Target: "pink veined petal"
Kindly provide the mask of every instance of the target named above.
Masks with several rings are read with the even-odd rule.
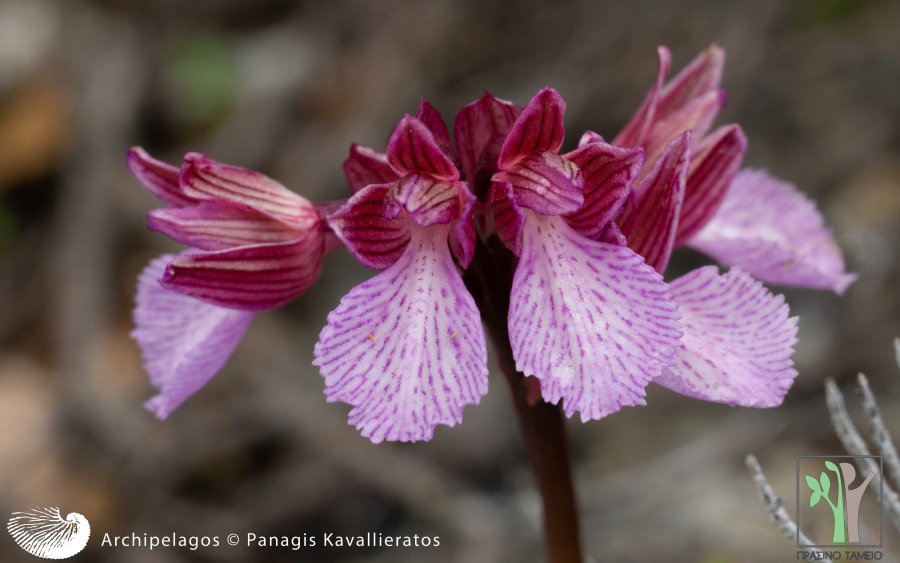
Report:
[[[583,133],[578,143],[577,148],[580,149],[589,144],[594,143],[606,143],[605,139],[600,135],[593,131],[589,130]]]
[[[698,232],[716,213],[743,159],[748,143],[739,125],[722,126],[700,141],[692,159],[686,183],[685,195],[679,220],[675,243],[675,247],[680,246]]]
[[[197,153],[188,153],[185,157],[179,180],[185,194],[199,200],[211,200],[221,204],[262,214],[284,223],[296,229],[305,230],[321,219],[315,208],[308,200],[289,190],[274,180],[258,172],[235,166],[220,163],[204,155]]]
[[[339,209],[344,205],[345,205],[349,198],[342,199],[314,203],[314,206],[320,217],[326,217]]]
[[[460,205],[462,212],[453,225],[449,238],[450,249],[462,268],[467,268],[471,262],[474,256],[476,240],[476,231],[474,221],[474,213],[478,203],[476,197],[463,185],[463,189],[459,190]]]
[[[512,187],[518,204],[542,214],[555,215],[573,212],[584,204],[582,173],[576,165],[564,157],[552,152],[544,152],[527,156],[518,160],[507,169],[502,169],[493,176],[493,181],[509,183]]]
[[[398,180],[399,176],[388,163],[386,155],[364,146],[352,144],[348,158],[344,162],[343,167],[351,192],[355,193],[367,186],[373,184],[380,184],[393,182]]]
[[[478,168],[482,163],[482,154],[492,139],[503,138],[508,134],[521,110],[518,106],[511,102],[499,99],[486,92],[478,100],[463,107],[458,113],[455,119],[454,133],[463,171],[467,180],[473,182]]]
[[[419,121],[425,125],[432,134],[436,142],[441,149],[448,157],[453,158],[453,150],[449,132],[445,122],[439,112],[425,99],[421,97],[419,108],[416,117]]]
[[[678,135],[686,131],[690,131],[693,139],[700,140],[708,131],[712,122],[725,102],[726,98],[724,91],[713,91],[690,101],[686,105],[667,115],[658,113],[642,145],[645,150],[646,163],[654,163],[669,142]]]
[[[663,278],[630,249],[590,240],[579,235],[560,217],[539,216],[527,211],[527,217],[523,231],[522,251],[514,277],[508,322],[512,349],[517,369],[540,379],[543,398],[553,404],[563,400],[567,417],[579,412],[583,420],[599,419],[625,406],[645,404],[645,388],[671,360],[680,337],[678,314]]]
[[[657,109],[661,116],[665,116],[682,107],[694,99],[719,89],[725,64],[725,52],[719,45],[713,44],[701,53],[672,79],[662,90]]]
[[[457,219],[460,214],[460,192],[466,189],[462,182],[454,181],[441,181],[427,175],[417,174],[408,174],[395,184],[389,195],[388,218],[396,218],[403,209],[409,213],[411,219],[422,226],[428,226],[436,224],[447,224]]]
[[[615,222],[610,222],[605,229],[597,239],[598,241],[620,246],[627,246],[627,239]]]
[[[623,214],[617,222],[628,241],[628,246],[644,257],[645,261],[660,273],[664,272],[674,247],[674,241],[683,198],[687,173],[690,162],[690,131],[679,136],[670,143],[649,174],[643,179],[631,198],[627,201]]]
[[[416,173],[426,174],[442,180],[452,181],[459,178],[459,172],[449,156],[443,152],[431,131],[418,119],[407,114],[395,128],[392,132],[388,141],[387,154],[388,161],[396,172],[401,175]]]
[[[702,53],[666,85],[665,81],[671,61],[670,52],[664,47],[658,48],[659,68],[656,81],[635,114],[612,143],[621,146],[642,146],[646,149],[645,162],[653,163],[664,146],[675,136],[686,130],[693,130],[694,138],[700,139],[706,132],[725,101],[724,92],[719,91],[724,63],[724,51],[714,44]]]
[[[321,271],[324,248],[323,228],[303,233],[300,238],[290,242],[259,244],[218,251],[189,253],[180,255],[170,264],[161,280],[163,287],[224,307],[247,310],[261,310],[274,308],[283,305],[306,291],[317,279]]]
[[[595,240],[606,230],[611,221],[619,215],[626,198],[631,192],[633,182],[640,170],[643,162],[643,153],[641,149],[626,149],[599,142],[592,142],[564,156],[570,160],[581,170],[584,183],[584,205],[574,212],[566,215],[566,219],[573,228],[582,235]]]
[[[521,235],[525,220],[525,213],[516,202],[513,187],[507,182],[493,182],[490,192],[490,203],[494,224],[499,240],[517,256],[521,254]]]
[[[448,227],[415,227],[408,249],[395,264],[352,290],[329,316],[314,351],[314,365],[319,366],[326,385],[325,393],[329,402],[342,401],[353,405],[348,421],[373,442],[430,440],[438,424],[454,425],[462,420],[464,405],[477,403],[487,390],[486,346],[478,309],[462,282],[447,246]]]
[[[557,153],[562,145],[564,134],[563,117],[567,106],[561,95],[553,89],[545,87],[532,98],[516,119],[501,149],[498,166],[501,170],[510,168],[526,157],[539,153]]]
[[[744,169],[737,174],[715,216],[688,244],[727,265],[739,267],[763,281],[779,284],[832,290],[841,295],[856,278],[854,274],[847,273],[841,253],[815,204],[792,185],[777,179],[762,170]]]
[[[733,269],[721,276],[714,265],[692,271],[670,283],[671,292],[682,316],[683,337],[673,362],[655,382],[681,394],[705,400],[748,407],[772,407],[780,405],[798,373],[792,363],[793,346],[796,342],[797,317],[790,317],[783,296],[772,294],[760,283],[738,269]]]
[[[355,194],[337,211],[327,217],[328,224],[336,235],[345,245],[350,253],[365,266],[375,269],[383,269],[394,263],[403,253],[410,239],[410,221],[406,215],[387,218],[390,199],[389,195],[396,184],[368,185]]]
[[[140,181],[144,187],[162,201],[171,206],[178,207],[195,204],[197,200],[186,195],[182,191],[178,182],[179,168],[153,158],[142,147],[132,147],[128,152],[126,158],[126,165],[133,176]]]
[[[505,138],[497,135],[487,143],[481,155],[481,159],[476,169],[475,176],[466,182],[479,200],[486,199],[492,183],[493,176],[497,171],[497,163],[499,156],[499,152]]]
[[[324,223],[324,253],[326,254],[344,247],[344,243],[337,236],[327,222],[327,217],[339,209],[346,204],[347,199],[315,203],[315,207],[322,218]]]
[[[630,147],[642,146],[656,115],[660,94],[671,64],[671,52],[665,47],[661,46],[657,48],[658,70],[656,79],[645,98],[635,113],[623,129],[615,138],[612,144],[619,146]]]
[[[165,289],[158,284],[167,264],[175,256],[167,255],[153,260],[140,275],[134,313],[135,328],[131,334],[141,348],[145,366],[153,385],[160,393],[144,405],[159,418],[164,419],[185,400],[209,382],[227,361],[243,336],[253,317],[252,312],[223,308]]]
[[[180,243],[202,250],[221,250],[238,246],[275,242],[286,242],[297,237],[297,232],[285,224],[260,215],[234,208],[225,207],[213,202],[203,202],[193,206],[181,208],[164,208],[151,211],[148,216],[148,224],[150,229],[164,233]]]

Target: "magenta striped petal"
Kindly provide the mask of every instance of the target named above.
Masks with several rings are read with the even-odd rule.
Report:
[[[532,98],[516,119],[501,149],[498,165],[500,169],[508,169],[526,157],[539,153],[557,153],[562,145],[564,134],[563,118],[566,106],[565,102],[560,94],[551,88],[545,87]]]
[[[583,133],[578,143],[577,148],[580,149],[589,144],[594,143],[606,143],[605,139],[600,135],[593,131],[589,130]]]
[[[395,128],[392,132],[388,142],[387,153],[388,161],[396,172],[401,175],[416,173],[426,174],[442,180],[455,180],[459,178],[459,173],[449,156],[443,152],[429,129],[423,123],[413,116],[406,115]]]
[[[274,242],[285,242],[297,238],[297,231],[284,224],[266,217],[234,208],[225,207],[213,202],[203,202],[194,206],[181,208],[164,208],[151,211],[148,216],[149,227],[153,230],[165,233],[178,242],[202,250],[223,250],[231,247]]]
[[[716,44],[704,51],[668,83],[664,85],[671,59],[668,49],[660,47],[657,51],[659,61],[657,77],[640,107],[613,143],[620,146],[640,146],[645,148],[645,162],[652,164],[668,142],[683,131],[692,130],[694,139],[699,139],[705,134],[725,100],[724,92],[719,90],[724,64],[724,51]]]
[[[614,146],[635,147],[642,146],[647,136],[655,118],[660,94],[670,67],[671,59],[671,52],[665,47],[657,47],[658,69],[656,79],[642,103],[626,125],[613,141]]]
[[[518,257],[521,252],[521,234],[525,221],[525,214],[516,202],[512,186],[507,182],[493,182],[490,192],[490,202],[493,219],[497,234],[502,243]]]
[[[375,269],[384,269],[396,262],[403,253],[410,239],[410,221],[406,215],[388,220],[387,213],[390,199],[389,195],[396,184],[368,185],[355,194],[337,211],[327,217],[328,223],[335,234],[345,245],[349,252],[365,266]]]
[[[678,393],[705,400],[747,407],[771,407],[780,405],[797,375],[792,362],[793,346],[796,342],[797,317],[791,318],[783,296],[772,294],[759,282],[736,268],[721,276],[714,265],[692,271],[670,283],[672,295],[682,316],[683,337],[672,365],[654,381]]]
[[[628,241],[628,246],[643,257],[647,263],[661,273],[664,272],[672,253],[678,220],[684,195],[686,177],[690,160],[690,132],[685,132],[670,143],[649,174],[643,179],[631,198],[627,201],[623,214],[617,222]]]
[[[658,112],[654,122],[643,145],[645,152],[646,163],[654,163],[670,141],[678,135],[686,131],[690,131],[693,139],[700,140],[708,131],[714,119],[725,102],[725,95],[723,91],[713,91],[692,100],[683,107],[667,115]]]
[[[815,204],[792,185],[779,180],[760,170],[745,169],[737,174],[715,216],[688,244],[727,265],[738,266],[763,281],[779,284],[832,290],[841,295],[857,276],[846,272],[842,255]]]
[[[364,146],[352,144],[348,158],[344,161],[343,168],[350,190],[354,193],[371,184],[380,184],[393,182],[399,179],[398,175],[391,167],[387,160],[386,155]]]
[[[261,310],[274,308],[284,304],[303,293],[313,284],[320,274],[324,249],[323,233],[321,229],[302,233],[303,238],[285,243],[259,244],[218,251],[181,254],[169,265],[161,281],[164,287],[220,306],[248,310]]]
[[[494,182],[509,183],[512,187],[518,204],[542,214],[555,215],[573,212],[584,204],[583,187],[583,180],[581,172],[575,164],[564,157],[552,152],[536,153],[520,159],[508,168],[497,172],[493,177]]]
[[[460,204],[462,211],[459,217],[455,222],[450,233],[449,242],[451,250],[462,268],[467,268],[471,262],[474,256],[477,235],[474,222],[474,215],[478,202],[474,195],[464,187],[460,192]]]
[[[643,162],[643,154],[641,149],[624,149],[601,142],[594,142],[581,147],[565,156],[581,169],[584,183],[584,205],[576,211],[565,216],[572,228],[584,236],[597,240],[613,219],[619,215],[626,198],[631,192],[633,182],[640,170]]]
[[[253,317],[253,313],[220,307],[160,287],[158,280],[163,274],[167,263],[175,257],[168,255],[153,260],[139,277],[134,316],[135,328],[131,334],[141,348],[144,364],[153,385],[160,393],[145,404],[146,408],[161,419],[167,418],[179,405],[205,385],[224,365],[240,341]]]
[[[582,420],[598,419],[617,411],[624,406],[645,404],[645,388],[671,360],[680,336],[677,310],[662,277],[644,263],[640,256],[629,249],[584,238],[567,225],[563,218],[542,216],[528,211],[522,239],[522,253],[514,276],[508,322],[512,349],[517,369],[527,375],[539,378],[544,399],[554,404],[563,399],[566,415],[581,413]]]
[[[446,155],[453,159],[453,150],[449,132],[445,122],[439,112],[425,99],[421,97],[419,108],[416,117],[432,134],[437,144]]]
[[[598,241],[616,245],[619,246],[627,246],[627,240],[621,230],[615,222],[611,222],[598,238]]]
[[[462,420],[464,405],[477,403],[487,390],[486,346],[478,309],[464,286],[448,249],[446,239],[450,227],[415,227],[408,249],[395,264],[352,290],[329,316],[314,351],[314,365],[318,365],[325,380],[327,401],[341,401],[353,405],[348,421],[373,442],[430,440],[438,424],[454,425]]]
[[[247,169],[220,163],[204,155],[197,153],[188,153],[185,157],[180,176],[180,183],[186,195],[201,200],[210,200],[226,205],[262,214],[284,223],[296,229],[304,230],[309,228],[320,220],[319,214],[310,202],[263,174]]]
[[[460,193],[467,190],[462,182],[455,181],[441,181],[427,175],[417,174],[407,174],[395,185],[390,193],[391,202],[388,206],[388,217],[395,218],[404,210],[409,213],[410,218],[421,226],[428,226],[436,224],[447,224],[455,220],[460,214]]]
[[[478,100],[463,107],[456,116],[454,127],[454,135],[464,174],[470,182],[474,181],[477,169],[484,163],[482,157],[486,147],[493,141],[498,141],[506,137],[520,112],[520,108],[511,102],[499,99],[486,92]]]
[[[701,53],[672,79],[662,90],[657,109],[660,115],[665,116],[685,106],[692,100],[719,89],[725,64],[725,52],[719,45],[713,44]]]
[[[739,125],[730,125],[719,128],[701,141],[693,155],[686,183],[685,195],[679,220],[675,243],[676,247],[681,245],[699,231],[714,216],[726,194],[727,190],[739,168],[746,150],[747,142],[742,130]]]
[[[195,204],[196,200],[184,194],[178,184],[179,169],[152,157],[141,147],[132,147],[128,152],[126,158],[126,164],[130,172],[145,187],[159,199],[169,205],[174,207],[178,207]]]

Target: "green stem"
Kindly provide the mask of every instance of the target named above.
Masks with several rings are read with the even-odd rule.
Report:
[[[510,291],[515,264],[513,256],[501,246],[495,237],[485,243],[479,242],[474,261],[467,271],[466,281],[482,312],[483,317],[496,350],[499,364],[508,384],[543,505],[543,523],[548,559],[551,563],[583,563],[579,524],[564,419],[560,406],[542,402],[532,405],[528,402],[528,384],[523,374],[517,371],[510,346],[507,324]]]

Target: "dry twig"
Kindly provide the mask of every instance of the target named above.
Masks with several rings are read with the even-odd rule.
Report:
[[[799,544],[812,544],[813,542],[799,530],[796,524],[784,508],[782,500],[775,493],[765,476],[755,456],[751,454],[746,457],[745,462],[757,487],[760,497],[767,508],[769,519],[786,538],[793,542],[799,539]],[[808,551],[815,553],[825,561],[833,561],[817,548],[808,548]]]
[[[840,441],[848,453],[855,456],[868,456],[872,455],[867,445],[857,430],[847,411],[843,395],[833,380],[829,378],[826,382],[826,400],[833,425]],[[882,495],[880,500],[894,527],[900,532],[900,499],[897,494],[884,479],[880,487],[878,481],[882,478],[879,465],[870,457],[861,457],[856,460],[857,465],[863,473],[872,472],[876,474],[873,484],[877,495]]]
[[[876,447],[882,458],[889,479],[894,486],[900,486],[900,458],[890,434],[885,425],[865,374],[859,373],[858,378],[859,387],[862,393],[862,403],[870,424],[871,435]]]

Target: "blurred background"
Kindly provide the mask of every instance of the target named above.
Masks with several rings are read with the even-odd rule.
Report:
[[[522,104],[544,84],[557,88],[568,101],[569,147],[587,127],[612,137],[636,108],[656,74],[655,46],[672,47],[676,71],[713,41],[726,47],[729,102],[718,123],[740,122],[751,142],[745,165],[763,167],[796,184],[819,203],[859,280],[842,299],[828,292],[783,290],[800,322],[796,361],[800,375],[783,408],[755,411],[701,403],[653,387],[647,407],[628,409],[598,423],[569,422],[586,547],[596,561],[676,560],[710,562],[795,560],[793,546],[770,525],[742,462],[753,451],[793,513],[795,455],[840,453],[822,398],[826,376],[847,385],[859,370],[869,375],[891,429],[900,436],[900,380],[890,343],[900,332],[900,33],[900,2],[827,0],[558,2],[476,0],[315,2],[280,0],[0,0],[0,515],[44,505],[80,512],[91,520],[94,538],[78,560],[174,563],[198,561],[496,562],[542,560],[539,503],[502,376],[492,372],[490,394],[456,428],[440,427],[429,444],[373,446],[346,424],[347,405],[325,403],[321,378],[309,362],[318,332],[343,294],[371,274],[341,251],[327,257],[323,276],[310,292],[284,309],[260,315],[225,370],[163,424],[144,411],[141,404],[153,394],[129,334],[136,275],[151,258],[179,247],[145,228],[145,214],[158,205],[125,170],[124,151],[136,144],[175,164],[189,149],[264,172],[312,200],[336,199],[348,194],[340,166],[352,141],[382,149],[394,123],[426,96],[451,122],[455,111],[485,90]],[[198,535],[336,533],[440,536],[441,546],[430,550],[376,549],[108,549],[98,547],[103,532]],[[3,533],[0,561],[30,559]],[[677,253],[673,273],[703,263],[696,254]],[[896,537],[888,533],[886,550],[900,553]]]

